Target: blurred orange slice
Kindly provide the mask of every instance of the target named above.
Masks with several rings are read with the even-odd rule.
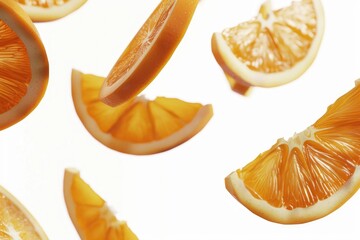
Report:
[[[0,186],[0,239],[5,240],[12,240],[16,239],[27,240],[46,240],[48,239],[46,235],[39,224],[35,219],[23,205],[12,195],[6,190]]]
[[[18,122],[24,118],[38,105],[44,94],[47,86],[49,73],[49,66],[46,51],[34,25],[31,20],[20,6],[16,2],[8,0],[0,0],[0,70],[0,130],[4,129]]]
[[[137,96],[158,74],[168,61],[182,39],[188,27],[199,0],[162,0],[143,25],[126,48],[108,75],[101,89],[100,95],[100,99],[107,104],[111,106],[115,106]]]
[[[71,219],[79,235],[82,240],[136,240],[138,239],[128,226],[125,221],[119,221],[104,200],[80,177],[80,172],[76,169],[69,168],[65,169],[64,180],[64,196],[68,212]]]
[[[241,169],[236,170],[226,177],[225,181],[227,189],[237,200],[254,213],[270,221],[287,224],[308,222],[325,216],[342,206],[360,187],[360,85],[358,85],[342,96],[333,104],[328,107],[327,112],[314,123],[302,132],[296,134],[288,140],[280,139],[268,150],[262,153],[254,160]]]
[[[86,128],[95,138],[106,146],[115,150],[125,153],[141,155],[161,152],[177,146],[191,138],[204,128],[213,115],[212,106],[186,102],[173,98],[158,97],[154,100],[149,100],[144,97],[140,96],[130,100],[116,107],[111,107],[99,100],[99,92],[104,78],[89,74],[85,74],[73,69],[72,76],[72,95],[76,111],[80,119]]]
[[[68,15],[81,7],[88,0],[15,0],[20,4],[34,22],[43,22],[56,20],[64,17]]]
[[[301,76],[311,65],[317,55],[320,46],[324,31],[324,15],[322,5],[320,0],[301,0],[293,1],[290,6],[274,11],[271,8],[271,1],[267,0],[261,7],[258,16],[251,20],[238,24],[237,26],[225,29],[220,33],[214,33],[212,37],[212,50],[215,58],[224,71],[237,85],[241,85],[246,89],[251,86],[268,87],[273,87],[282,85],[294,80]]]

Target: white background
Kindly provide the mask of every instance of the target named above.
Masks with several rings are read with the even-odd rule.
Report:
[[[253,160],[257,155],[270,147],[280,137],[288,138],[316,121],[333,101],[352,88],[356,79],[360,77],[360,37],[358,33],[360,18],[360,1],[351,0],[341,1],[329,0],[323,2],[326,21],[325,35],[316,60],[306,73],[297,80],[284,86],[270,89],[255,88],[247,98],[231,91],[211,52],[210,40],[212,33],[248,20],[256,15],[262,0],[202,0],[199,4],[185,37],[168,63],[159,75],[143,93],[150,98],[157,96],[177,97],[186,101],[213,104],[214,116],[206,127],[197,135],[186,143],[166,152],[149,156],[133,156],[113,151],[98,142],[86,131],[75,112],[71,96],[71,68],[105,77],[132,37],[159,2],[159,0],[89,0],[81,9],[65,18],[53,22],[36,24],[47,51],[50,64],[50,80],[45,96],[37,108],[24,120],[0,133],[0,184],[18,198],[38,220],[51,240],[75,240],[79,238],[69,218],[63,198],[62,184],[64,168],[75,167],[79,169],[83,178],[116,210],[118,218],[126,221],[141,240],[177,240],[294,239],[353,239],[358,237],[358,218],[360,210],[360,192],[338,210],[322,219],[302,225],[282,225],[269,222],[251,213],[231,196],[224,187],[224,178],[231,172]]]

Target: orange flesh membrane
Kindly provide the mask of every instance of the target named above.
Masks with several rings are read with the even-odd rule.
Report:
[[[142,101],[136,102],[130,106],[125,115],[121,117],[120,121],[111,129],[111,133],[114,137],[134,142],[147,142],[164,138],[170,135],[180,129],[185,125],[192,120],[192,118],[202,106],[201,104],[193,104],[193,108],[188,107],[188,111],[185,116],[181,111],[172,112],[171,110],[164,106],[163,101],[164,98],[157,97],[154,101]],[[174,99],[173,99],[175,105],[182,102]]]
[[[12,29],[7,26],[7,24],[0,20],[0,115],[18,104],[21,99],[26,95],[27,89],[31,79],[31,73],[30,62],[25,45],[23,43]]]
[[[353,175],[356,169],[360,164],[360,126],[359,122],[360,110],[353,106],[358,106],[360,91],[360,87],[357,86],[346,94],[338,99],[334,104],[330,106],[325,114],[317,121],[303,132],[296,135],[287,141],[281,139],[269,150],[261,154],[252,162],[247,165],[242,169],[237,170],[238,177],[242,179],[247,188],[255,198],[264,200],[274,207],[283,207],[290,210],[299,207],[306,207],[311,206],[320,201],[328,198],[344,186]]]
[[[241,61],[250,69],[258,72],[271,73],[280,72],[289,69],[302,60],[306,55],[316,34],[316,14],[311,0],[306,0],[302,1],[294,1],[291,6],[277,10],[273,12],[266,3],[261,7],[260,12],[257,18],[251,21],[246,22],[234,27],[226,29],[221,33],[223,37],[230,47],[235,56]]]

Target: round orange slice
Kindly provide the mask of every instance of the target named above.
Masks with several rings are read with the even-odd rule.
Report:
[[[84,125],[91,135],[106,146],[120,152],[139,155],[156,153],[171,149],[190,139],[205,127],[211,118],[213,113],[211,105],[203,105],[199,103],[190,103],[174,98],[157,97],[155,100],[149,100],[142,96],[134,98],[116,107],[112,107],[102,102],[99,98],[99,92],[104,80],[104,78],[89,74],[85,74],[73,69],[72,76],[72,92],[73,100],[77,114]]]
[[[358,85],[342,96],[333,104],[328,107],[327,112],[314,123],[302,132],[296,134],[288,140],[280,139],[268,150],[262,153],[254,160],[241,169],[236,170],[226,177],[225,181],[227,189],[237,200],[254,213],[270,221],[287,224],[304,223],[324,217],[344,204],[360,187],[360,85]]]
[[[56,20],[64,17],[75,11],[81,7],[81,6],[87,2],[87,0],[14,0],[19,3],[23,9],[27,12],[31,19],[35,22],[44,22]]]
[[[271,1],[267,0],[261,7],[258,16],[251,20],[241,23],[234,27],[224,29],[222,32],[214,33],[212,37],[212,50],[215,58],[225,73],[233,79],[238,85],[242,85],[245,89],[251,86],[266,87],[273,87],[285,84],[298,78],[310,67],[318,53],[324,32],[324,15],[322,5],[320,0],[305,0],[293,1],[291,5],[281,9],[272,11],[271,6]]]
[[[1,68],[0,75],[0,130],[4,129],[18,122],[24,118],[38,105],[44,94],[47,86],[49,73],[49,66],[46,51],[34,25],[31,20],[20,6],[15,1],[5,0],[0,0],[0,64]]]
[[[162,0],[143,25],[126,48],[112,69],[104,82],[100,92],[100,99],[107,104],[111,106],[115,106],[137,96],[157,75],[169,60],[185,33],[191,20],[199,0]]]
[[[130,229],[125,221],[119,221],[108,206],[106,202],[81,178],[78,169],[69,168],[65,169],[63,189],[66,206],[70,217],[79,235],[82,240],[138,240],[137,236]]]
[[[24,240],[46,240],[48,239],[46,235],[39,224],[26,208],[11,194],[6,190],[0,186],[0,239],[5,240],[21,239]]]

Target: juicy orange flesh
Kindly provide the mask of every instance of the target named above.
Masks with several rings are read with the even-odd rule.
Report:
[[[48,8],[54,6],[59,6],[64,4],[70,1],[71,0],[15,0],[21,4],[32,6],[36,6],[39,7]]]
[[[96,240],[100,239],[109,240],[120,240],[124,239],[131,240],[136,240],[137,238],[128,227],[125,222],[119,222],[107,206],[104,200],[85,182],[78,176],[74,176],[71,188],[71,192],[75,205],[76,215],[77,221],[84,233],[87,240]]]
[[[107,78],[106,83],[110,86],[120,79],[123,75],[127,73],[135,64],[152,45],[152,43],[159,33],[175,5],[175,0],[169,0],[165,1],[162,1],[149,18],[144,24],[129,44],[109,74]]]
[[[41,239],[37,232],[35,228],[29,220],[21,210],[9,199],[0,192],[0,239],[5,240],[12,240],[16,239],[29,240],[34,240]]]
[[[289,149],[289,144],[283,141],[276,144],[269,150],[261,154],[252,162],[247,165],[242,169],[238,171],[239,177],[243,179],[244,183],[253,196],[259,199],[263,199],[273,206],[291,209],[310,206],[329,197],[339,190],[351,177],[355,171],[355,167],[360,165],[360,86],[356,87],[340,98],[332,105],[328,109],[326,113],[312,126],[316,130],[314,134],[314,139],[308,139],[300,146]]]
[[[4,22],[0,19],[0,114],[7,112],[9,110],[18,104],[21,99],[26,95],[28,86],[31,80],[31,73],[30,62],[25,45],[13,30]]]
[[[152,101],[147,100],[143,97],[138,97],[119,106],[111,107],[100,101],[98,97],[101,86],[104,79],[93,75],[84,74],[82,80],[82,97],[83,101],[87,107],[87,111],[97,123],[100,129],[105,132],[112,134],[115,138],[127,141],[140,143],[158,140],[162,139],[181,129],[192,120],[202,106],[200,103],[189,103],[173,98],[158,97]]]
[[[275,21],[269,26],[264,26],[256,19],[242,23],[234,27],[226,29],[221,34],[231,49],[235,56],[249,68],[255,71],[267,73],[281,72],[292,67],[305,57],[316,35],[316,14],[311,0],[305,0],[293,2],[291,6],[277,10],[273,12],[275,18],[264,19],[264,21]],[[263,17],[260,13],[258,17]]]

